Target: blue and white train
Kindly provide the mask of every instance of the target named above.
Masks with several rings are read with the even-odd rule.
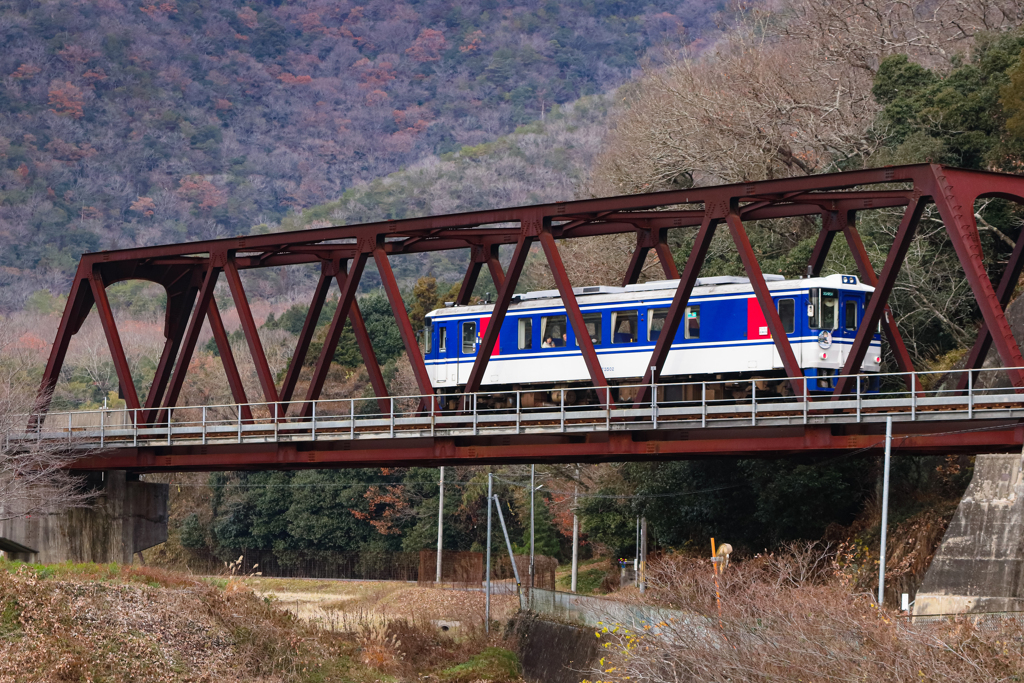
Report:
[[[709,399],[744,398],[750,391],[751,379],[758,379],[758,393],[782,395],[790,391],[783,366],[748,278],[727,276],[698,278],[661,374],[661,382],[711,382]],[[508,310],[482,383],[481,391],[524,390],[523,407],[558,402],[564,390],[566,404],[595,402],[596,397],[577,339],[557,290],[516,295]],[[843,367],[873,288],[861,283],[856,276],[838,275],[792,280],[766,274],[767,284],[810,391],[831,391],[835,375]],[[636,392],[625,387],[637,384],[644,375],[679,281],[670,279],[620,287],[575,287],[586,326],[610,385],[624,385],[612,393],[618,401],[630,401]],[[425,359],[433,386],[441,394],[461,392],[470,374],[494,305],[447,306],[427,314]],[[861,370],[877,374],[881,361],[881,337],[875,333]],[[686,389],[669,390],[666,400],[691,400],[698,397],[682,395]]]

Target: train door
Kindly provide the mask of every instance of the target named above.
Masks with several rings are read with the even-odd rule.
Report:
[[[777,354],[771,341],[772,339],[765,316],[756,297],[749,297],[747,301],[747,329],[746,338],[749,342],[745,356],[746,362],[746,368],[739,368],[740,372],[744,370],[754,372],[770,370],[777,365],[782,366]]]
[[[438,383],[442,383],[446,385],[457,385],[457,357],[449,339],[449,323],[437,323],[437,338],[436,342],[437,356],[436,375]]]
[[[776,307],[784,330],[788,336],[796,334],[797,324],[798,299],[795,297],[784,297],[776,300]],[[803,362],[802,355],[803,345],[791,338],[791,347],[798,363],[802,368]],[[775,352],[775,367],[779,368],[783,367],[780,356],[776,347]]]
[[[861,315],[861,295],[856,292],[840,291],[840,318],[836,334],[851,345],[855,338]],[[851,347],[842,343],[839,347],[840,355],[840,362],[844,363]]]
[[[477,321],[464,320],[458,323],[458,338],[452,342],[458,344],[458,355],[456,383],[465,383],[468,379],[471,372],[477,349]]]

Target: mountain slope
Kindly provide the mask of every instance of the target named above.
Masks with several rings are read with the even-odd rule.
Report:
[[[381,177],[426,155],[446,153],[487,142],[549,112],[553,105],[619,85],[660,45],[680,45],[714,29],[716,0],[656,0],[640,7],[617,0],[570,0],[516,4],[502,0],[392,2],[241,2],[237,0],[101,0],[90,3],[58,0],[44,3],[0,2],[0,79],[0,232],[7,247],[0,255],[0,309],[17,308],[32,290],[45,287],[57,290],[82,251],[247,233],[253,224],[279,221],[288,211],[335,199],[355,183]]]

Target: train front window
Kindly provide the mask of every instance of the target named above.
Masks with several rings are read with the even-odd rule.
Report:
[[[618,311],[612,313],[612,326],[613,332],[612,343],[617,344],[632,343],[637,341],[638,319],[638,311],[633,310],[631,311]]]
[[[784,331],[788,334],[794,333],[795,329],[795,299],[787,298],[789,299],[780,299],[777,304],[779,315],[783,326]]]
[[[699,339],[700,335],[700,305],[696,306],[688,306],[685,310],[685,317],[684,338],[689,339]]]
[[[462,347],[462,352],[465,354],[470,354],[476,351],[476,322],[463,322]]]
[[[659,309],[649,309],[648,318],[648,341],[652,342],[656,342],[659,338],[664,326],[668,310],[666,307]]]
[[[857,302],[854,300],[847,300],[844,305],[844,330],[856,331],[857,327]]]
[[[520,318],[518,322],[518,348],[521,350],[532,349],[532,318]]]
[[[566,316],[550,316],[541,318],[541,332],[542,348],[552,348],[565,346],[567,337],[567,323]]]
[[[833,330],[838,327],[838,291],[834,289],[812,288],[810,292],[808,309],[809,327],[813,329]]]

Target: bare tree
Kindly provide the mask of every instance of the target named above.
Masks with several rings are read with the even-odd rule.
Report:
[[[32,430],[26,428],[30,424],[29,409],[35,402],[35,388],[28,357],[19,346],[17,333],[8,325],[0,325],[0,521],[36,514],[61,512],[70,508],[87,506],[97,493],[85,488],[81,477],[68,470],[69,466],[84,453],[71,441],[63,439],[56,441],[33,438]]]

